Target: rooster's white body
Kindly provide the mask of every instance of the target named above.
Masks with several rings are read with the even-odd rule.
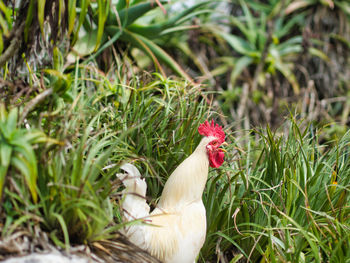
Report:
[[[206,232],[206,212],[202,200],[202,196],[208,175],[209,162],[207,145],[217,137],[209,136],[203,138],[193,153],[179,165],[171,175],[165,185],[161,196],[157,206],[151,213],[145,197],[147,186],[136,167],[131,164],[125,164],[121,167],[129,175],[118,174],[118,176],[123,182],[126,187],[124,191],[125,196],[122,207],[124,211],[123,215],[126,221],[132,221],[136,219],[142,219],[145,223],[134,223],[124,228],[124,233],[133,243],[146,250],[151,254],[163,262],[168,263],[194,263],[205,240]]]

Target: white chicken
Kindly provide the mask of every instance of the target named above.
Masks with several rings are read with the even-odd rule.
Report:
[[[124,191],[124,199],[122,204],[124,220],[128,222],[137,219],[141,219],[145,223],[132,223],[123,229],[124,234],[136,245],[146,250],[152,255],[161,261],[167,263],[193,263],[198,255],[200,250],[204,243],[206,234],[206,212],[202,200],[202,196],[208,176],[208,167],[220,167],[224,161],[224,150],[220,146],[225,143],[225,134],[220,126],[212,121],[211,124],[207,121],[199,126],[198,131],[200,134],[205,136],[201,141],[193,153],[180,164],[170,176],[165,185],[161,196],[156,208],[150,214],[150,208],[146,201],[145,197],[147,186],[145,180],[141,176],[137,168],[131,164],[125,164],[121,167],[127,174],[117,174],[118,178],[122,181],[126,188]]]

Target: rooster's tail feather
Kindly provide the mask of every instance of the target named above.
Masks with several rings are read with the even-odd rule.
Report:
[[[123,211],[123,216],[126,222],[133,221],[139,219],[143,220],[147,220],[148,216],[149,216],[150,208],[146,201],[146,195],[147,185],[145,179],[141,179],[141,175],[138,169],[134,165],[127,163],[123,165],[120,168],[126,172],[126,174],[118,174],[116,175],[122,182],[126,188],[123,192],[123,201],[122,205]],[[145,234],[144,232],[145,224],[136,223],[128,226],[124,228],[124,234],[129,237],[132,242],[141,247],[145,247]]]
[[[122,205],[124,212],[125,217],[130,221],[132,220],[139,219],[149,216],[150,208],[146,201],[146,195],[147,185],[145,179],[141,179],[141,175],[138,169],[134,165],[127,163],[123,165],[122,164],[121,169],[125,171],[127,174],[117,174],[117,176],[122,182],[126,188],[123,193],[125,198]]]

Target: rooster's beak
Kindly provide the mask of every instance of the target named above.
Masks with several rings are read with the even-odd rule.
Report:
[[[228,146],[228,143],[224,142],[220,145],[223,146]],[[227,152],[225,149],[221,148],[220,148],[223,152]]]

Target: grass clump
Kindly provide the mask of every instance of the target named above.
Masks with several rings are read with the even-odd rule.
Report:
[[[318,144],[318,133],[314,135],[311,126],[303,131],[293,118],[286,123],[290,125],[289,134],[279,135],[272,133],[268,128],[264,131],[254,131],[259,137],[259,143],[254,147],[240,147],[236,154],[240,158],[235,162],[230,162],[229,167],[217,174],[212,175],[206,192],[209,232],[206,244],[202,252],[204,258],[211,257],[207,251],[216,250],[218,259],[225,260],[229,259],[238,260],[242,258],[248,262],[345,262],[349,257],[350,220],[349,215],[350,167],[349,150],[349,132],[333,146]]]
[[[22,166],[31,164],[36,172],[31,185],[28,184],[26,175],[14,161],[4,173],[3,212],[0,218],[1,222],[2,236],[4,240],[20,230],[25,229],[29,235],[35,235],[35,229],[40,229],[47,234],[52,243],[60,247],[68,249],[73,245],[112,241],[105,246],[112,247],[117,236],[117,230],[123,226],[119,216],[119,198],[121,194],[115,174],[122,162],[132,161],[142,168],[143,174],[148,180],[149,194],[154,197],[159,196],[163,184],[170,173],[195,147],[200,138],[196,131],[197,127],[208,111],[205,99],[200,93],[200,88],[179,80],[165,79],[158,74],[141,78],[131,74],[131,78],[126,78],[127,74],[122,74],[123,78],[115,78],[115,74],[105,75],[86,67],[76,69],[70,77],[72,81],[65,94],[52,93],[44,102],[35,104],[25,118],[26,129],[21,121],[22,108],[15,106],[9,115],[11,127],[21,132],[23,141],[28,136],[33,162],[28,162],[24,157],[19,159],[17,163],[23,160]],[[12,145],[6,139],[11,137],[6,126],[2,131],[1,149]],[[22,156],[18,146],[14,145],[13,158],[16,158],[17,151]],[[130,245],[130,250],[136,249]],[[37,132],[31,135],[32,130]]]

